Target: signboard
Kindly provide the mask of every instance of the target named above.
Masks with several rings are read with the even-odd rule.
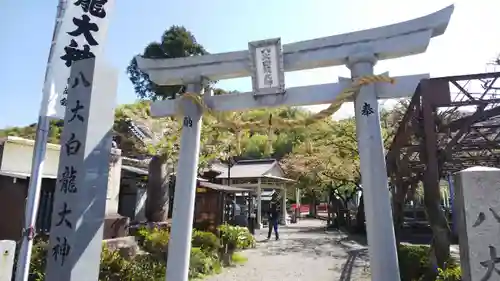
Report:
[[[198,187],[196,190],[197,193],[203,193],[207,192],[207,189],[202,187]]]
[[[260,95],[279,94],[284,93],[285,86],[284,83],[284,73],[283,56],[280,38],[249,42],[250,64],[252,75],[252,83],[254,95]]]

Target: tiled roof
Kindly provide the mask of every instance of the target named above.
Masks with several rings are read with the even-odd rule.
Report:
[[[262,160],[245,160],[239,161],[230,168],[230,174],[231,178],[257,178],[261,177],[266,173],[272,169],[277,163],[277,161],[273,159],[264,159]],[[221,170],[222,174],[216,177],[218,178],[228,178],[228,168]]]
[[[210,165],[210,169],[214,171],[216,171],[222,173],[226,170],[227,170],[227,165],[223,164],[224,163],[219,163],[215,162]]]

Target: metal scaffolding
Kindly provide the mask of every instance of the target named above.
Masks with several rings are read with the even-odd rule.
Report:
[[[453,173],[474,166],[485,166],[496,167],[500,166],[500,84],[499,80],[500,72],[434,78],[421,81],[400,123],[386,156],[388,175],[395,181],[413,185],[421,181],[431,184],[433,189],[439,190],[439,181],[449,173]]]

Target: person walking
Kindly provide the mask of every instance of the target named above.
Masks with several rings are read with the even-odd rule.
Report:
[[[279,225],[279,216],[280,212],[279,211],[280,207],[279,205],[278,194],[275,192],[273,192],[269,207],[268,216],[268,226],[269,228],[268,235],[267,239],[270,239],[273,230],[274,228],[275,235],[275,239],[279,241],[278,223]]]

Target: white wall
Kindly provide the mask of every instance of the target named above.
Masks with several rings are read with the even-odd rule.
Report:
[[[13,137],[9,137],[4,143],[3,152],[0,165],[0,172],[7,173],[12,175],[27,176],[31,175],[31,163],[33,155],[34,141]],[[110,168],[108,180],[108,188],[106,210],[106,214],[116,214],[118,210],[119,193],[120,189],[121,171],[122,161],[120,156],[110,164]],[[45,159],[43,171],[43,178],[57,178],[60,152],[60,145],[48,144]],[[119,149],[114,149],[112,153],[118,156],[122,154]]]
[[[122,159],[121,157],[112,157],[112,160],[109,166],[110,167],[108,177],[107,203],[106,206],[106,214],[114,214],[118,213],[119,198],[120,188],[121,177]]]
[[[4,144],[2,159],[0,166],[0,171],[3,172],[17,174],[25,174],[29,175],[31,171],[31,163],[33,155],[33,151],[34,147],[28,142],[15,142],[7,140]],[[57,178],[60,148],[55,145],[49,145],[46,152],[44,167],[44,177]]]

